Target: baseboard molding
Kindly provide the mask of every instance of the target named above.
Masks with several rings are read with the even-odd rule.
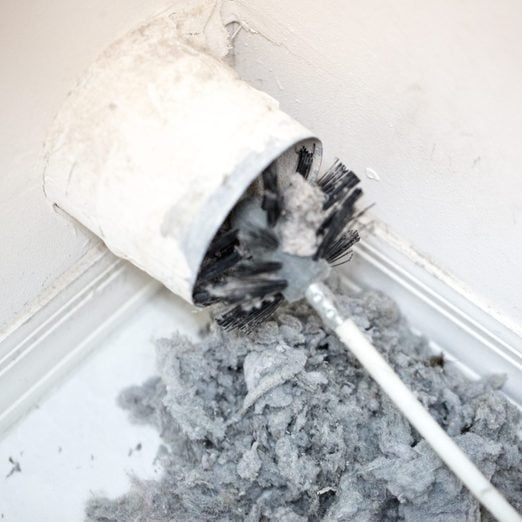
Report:
[[[399,240],[378,222],[371,222],[368,227],[360,244],[356,247],[352,261],[345,266],[344,273],[348,285],[354,289],[371,288],[382,290],[394,298],[414,329],[429,338],[434,351],[444,353],[447,358],[454,361],[469,375],[474,377],[497,373],[507,374],[507,381],[503,391],[515,403],[522,406],[522,337],[508,320],[503,321],[500,315],[485,307],[480,299],[448,275],[442,273],[410,248],[404,248]]]
[[[21,322],[0,340],[0,434],[4,432],[33,407],[44,394],[95,348],[100,339],[162,286],[147,275],[101,248],[91,256],[90,262],[82,261],[81,269],[74,267],[66,285]],[[522,338],[517,331],[477,304],[477,298],[446,278],[440,277],[406,250],[397,246],[397,241],[381,226],[375,224],[366,228],[363,241],[356,247],[353,260],[342,269],[346,283],[353,291],[371,287],[386,292],[396,300],[413,327],[430,339],[434,351],[443,353],[471,376],[504,373],[509,377],[503,392],[518,405],[522,405]]]
[[[103,247],[99,247],[77,266],[73,267],[64,279],[69,283],[33,308],[33,313],[29,315],[0,340],[0,435],[38,403],[39,399],[75,366],[79,361],[90,353],[100,339],[141,303],[159,289],[160,285],[145,274],[124,261],[115,257]]]

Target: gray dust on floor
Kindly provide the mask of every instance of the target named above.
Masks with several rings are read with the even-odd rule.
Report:
[[[89,500],[85,513],[89,522],[217,520],[222,521],[397,521],[465,521],[490,520],[477,503],[412,428],[348,352],[321,323],[308,306],[302,303],[284,307],[269,321],[247,336],[211,329],[199,343],[178,335],[157,342],[159,376],[122,392],[119,401],[135,422],[152,424],[159,430],[163,442],[157,457],[164,471],[160,480],[143,481],[136,478],[128,494],[118,499],[96,498]],[[519,511],[522,507],[522,444],[518,435],[521,413],[498,392],[504,378],[493,375],[475,383],[466,379],[453,364],[432,353],[425,338],[413,334],[395,304],[383,293],[369,292],[353,298],[336,293],[340,309],[356,321],[437,420]]]

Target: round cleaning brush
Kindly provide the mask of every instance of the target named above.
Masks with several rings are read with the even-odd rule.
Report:
[[[487,509],[501,521],[522,521],[516,512],[445,433],[350,319],[341,317],[327,288],[322,284],[332,266],[347,261],[358,234],[353,229],[356,202],[361,196],[357,177],[338,161],[318,179],[322,143],[307,129],[280,110],[276,101],[239,80],[235,72],[219,61],[183,43],[172,20],[167,15],[145,24],[113,44],[94,62],[63,105],[48,138],[44,188],[48,198],[100,237],[111,251],[143,269],[176,294],[200,306],[214,306],[221,327],[248,331],[271,315],[281,302],[306,298],[437,453]]]
[[[248,331],[265,319],[285,300],[291,302],[304,298],[306,288],[328,276],[331,265],[338,265],[350,260],[352,246],[360,239],[357,231],[351,227],[355,219],[355,205],[362,194],[357,176],[338,161],[316,182],[308,182],[311,153],[304,146],[297,152],[296,171],[279,174],[277,164],[270,165],[262,174],[261,196],[251,195],[236,206],[217,234],[204,259],[196,281],[193,298],[197,305],[206,306],[218,303],[216,321],[225,328]]]
[[[197,305],[214,305],[217,315],[216,321],[225,328],[248,331],[269,317],[283,301],[294,301],[305,298],[374,379],[388,396],[446,464],[468,488],[477,499],[500,521],[521,521],[521,517],[439,425],[350,318],[341,317],[332,294],[322,282],[327,276],[331,266],[350,260],[350,249],[360,238],[353,228],[355,217],[355,204],[362,194],[357,176],[338,161],[318,180],[308,183],[307,152],[303,147],[298,153],[295,173],[278,173],[276,165],[271,165],[262,174],[262,196],[252,196],[238,204],[218,233],[208,251],[198,275],[193,297]]]

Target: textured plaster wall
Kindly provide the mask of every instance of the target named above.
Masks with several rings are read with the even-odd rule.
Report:
[[[244,23],[235,40],[236,66],[243,78],[280,100],[282,108],[316,132],[325,142],[327,160],[337,155],[363,177],[368,202],[377,202],[373,213],[440,268],[454,275],[492,307],[520,325],[522,314],[522,98],[522,4],[517,0],[425,0],[336,0],[314,1],[240,0],[231,7]]]
[[[522,286],[522,177],[520,171],[522,163],[522,4],[516,0],[424,0],[322,0],[223,0],[222,10],[225,21],[236,19],[243,23],[235,38],[235,65],[245,79],[279,99],[284,109],[323,137],[327,159],[339,156],[364,177],[368,202],[378,202],[374,214],[446,272],[454,274],[494,308],[520,323]],[[3,0],[0,4],[0,258],[0,330],[88,251],[93,239],[55,213],[42,197],[41,182],[43,140],[54,114],[82,71],[106,45],[142,20],[175,5],[189,7],[190,1],[144,0],[93,0],[86,3],[78,0]],[[194,10],[195,27],[188,20],[185,30],[196,34],[202,11]],[[220,3],[202,0],[216,15]]]

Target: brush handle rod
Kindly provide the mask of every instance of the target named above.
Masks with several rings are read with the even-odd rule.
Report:
[[[487,479],[460,448],[447,434],[415,396],[352,320],[343,318],[338,311],[330,292],[322,283],[314,283],[306,290],[306,298],[328,326],[334,330],[341,341],[347,347],[414,427],[429,444],[437,454],[487,510],[501,522],[522,522],[522,518],[493,485]]]

